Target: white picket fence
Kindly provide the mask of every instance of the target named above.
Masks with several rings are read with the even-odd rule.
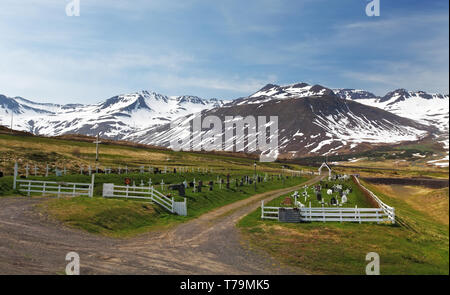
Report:
[[[304,208],[299,208],[301,221],[308,222],[320,221],[321,222],[356,222],[360,223],[365,222],[377,222],[377,223],[390,221],[393,223],[389,215],[386,214],[382,208],[361,208],[323,207],[302,207]],[[268,219],[279,220],[279,212],[282,207],[268,207],[264,206],[264,201],[262,201],[261,208],[261,219]]]
[[[93,192],[95,175],[92,175],[91,183],[74,183],[66,182],[44,181],[18,179],[15,175],[14,180],[13,188],[18,190],[22,192],[26,192],[29,197],[33,193],[41,193],[43,196],[46,195],[68,196],[76,197],[77,196],[84,196],[93,197]]]
[[[183,202],[175,202],[173,197],[169,198],[164,195],[158,191],[152,186],[148,187],[138,186],[122,186],[116,185],[112,183],[104,183],[103,186],[103,197],[108,198],[115,198],[138,199],[142,199],[149,200],[158,204],[170,212],[178,214],[178,215],[187,216],[187,208],[186,197]]]
[[[376,202],[379,206],[379,208],[383,210],[383,211],[388,217],[391,221],[393,223],[395,223],[395,208],[390,206],[389,206],[383,202],[371,191],[362,185],[359,180],[358,177],[354,177],[354,178],[358,185],[370,195]]]

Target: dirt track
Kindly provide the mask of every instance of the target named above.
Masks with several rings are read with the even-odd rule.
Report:
[[[147,233],[131,239],[122,240],[102,237],[85,233],[79,230],[68,228],[46,218],[33,209],[34,205],[43,199],[12,198],[0,198],[0,274],[63,274],[66,266],[65,255],[72,250],[80,254],[81,266],[81,274],[302,274],[302,270],[282,266],[264,254],[250,249],[240,241],[238,232],[235,227],[237,221],[260,206],[260,200],[270,200],[287,193],[306,184],[310,184],[318,180],[317,178],[299,186],[259,194],[217,209],[203,215],[196,219],[180,225],[171,230],[160,233]]]

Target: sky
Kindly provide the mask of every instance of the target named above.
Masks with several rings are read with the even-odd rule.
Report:
[[[363,89],[381,95],[398,88],[448,94],[449,90],[449,0],[380,0],[380,16],[367,17],[365,10],[369,0],[177,0],[138,0],[130,1],[108,0],[80,0],[80,16],[66,16],[66,6],[71,0],[0,0],[0,93],[11,97],[18,96],[41,102],[64,103],[96,103],[115,95],[143,90],[153,91],[167,95],[195,95],[205,98],[233,99],[252,94],[268,83],[283,85],[301,82],[323,85],[332,88],[350,88]]]

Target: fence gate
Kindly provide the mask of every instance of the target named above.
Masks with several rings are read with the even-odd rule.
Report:
[[[186,199],[182,202],[174,202],[173,205],[174,212],[178,214],[179,215],[183,216],[187,216],[187,208]]]

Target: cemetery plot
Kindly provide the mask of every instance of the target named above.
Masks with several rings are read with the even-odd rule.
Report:
[[[349,178],[345,179],[339,179],[334,181],[326,180],[320,182],[314,185],[299,190],[297,194],[297,202],[306,207],[323,207],[336,207],[353,208],[356,206],[361,208],[364,207],[372,207],[370,203],[361,191],[359,190],[357,185]],[[295,199],[295,191],[291,197]]]
[[[314,221],[329,222],[383,222],[387,221],[395,223],[395,212],[393,208],[385,204],[374,194],[360,185],[359,181],[355,178],[355,182],[346,175],[329,177],[328,180],[322,181],[312,186],[305,186],[301,191],[296,191],[291,195],[265,205],[263,200],[261,207],[261,219],[272,219],[284,222],[310,222]],[[377,209],[370,206],[375,201]]]

